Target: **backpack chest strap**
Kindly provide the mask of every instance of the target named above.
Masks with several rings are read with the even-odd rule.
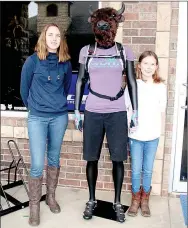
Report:
[[[103,55],[96,55],[95,52],[96,48],[96,44],[89,45],[88,49],[88,53],[85,66],[85,79],[88,80],[89,78],[88,65],[90,58],[112,58],[121,59],[123,63],[122,78],[122,85],[119,92],[117,93],[115,97],[111,97],[106,95],[100,94],[92,90],[89,84],[89,91],[94,95],[100,98],[107,99],[111,101],[113,101],[119,99],[124,93],[124,92],[126,85],[125,75],[126,65],[125,59],[123,51],[124,50],[122,44],[116,42],[116,47],[119,53],[119,55],[111,55],[107,56]]]

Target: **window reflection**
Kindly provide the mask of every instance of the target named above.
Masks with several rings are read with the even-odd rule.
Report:
[[[1,53],[3,53],[1,61],[1,81],[2,85],[1,90],[1,110],[26,110],[20,96],[20,80],[22,67],[27,57],[33,54],[36,43],[41,30],[46,24],[54,22],[58,24],[62,32],[66,33],[66,37],[69,49],[73,71],[78,71],[79,64],[78,61],[80,49],[86,45],[95,42],[93,33],[91,29],[91,26],[88,22],[89,11],[88,13],[89,5],[92,5],[94,9],[98,9],[98,2],[78,2],[64,1],[54,3],[45,1],[33,2],[5,2],[1,2]],[[61,11],[66,12],[62,14],[58,13]],[[61,7],[65,7],[63,11]]]

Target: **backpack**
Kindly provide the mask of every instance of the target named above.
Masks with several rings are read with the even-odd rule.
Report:
[[[126,69],[126,63],[124,51],[123,47],[121,43],[115,42],[116,47],[117,51],[117,54],[112,56],[99,55],[95,55],[96,45],[98,43],[92,44],[90,44],[88,48],[88,52],[86,58],[85,71],[85,75],[84,80],[86,83],[89,79],[89,74],[88,70],[89,60],[92,58],[114,58],[121,59],[122,61],[123,66],[122,75],[122,85],[119,92],[117,93],[115,97],[111,97],[106,95],[100,94],[96,92],[91,89],[90,84],[89,85],[89,91],[94,95],[98,97],[112,101],[119,99],[124,93],[124,92],[126,85],[125,75]]]

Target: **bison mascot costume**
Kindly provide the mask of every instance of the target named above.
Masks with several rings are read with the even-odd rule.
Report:
[[[90,16],[88,20],[91,24],[94,35],[96,40],[95,44],[91,44],[83,47],[80,52],[79,59],[80,66],[76,86],[75,109],[75,124],[76,128],[82,131],[82,122],[79,110],[86,82],[89,81],[89,94],[86,101],[84,116],[83,133],[83,157],[87,162],[86,173],[90,196],[83,215],[84,219],[91,219],[95,208],[97,207],[97,202],[95,196],[95,191],[98,172],[98,161],[100,157],[101,149],[105,133],[107,139],[110,155],[110,159],[112,160],[113,168],[112,172],[115,191],[115,196],[113,206],[116,216],[117,222],[125,222],[125,216],[123,206],[120,201],[122,185],[124,177],[124,165],[123,161],[127,159],[127,152],[128,130],[127,115],[124,94],[125,85],[127,84],[133,111],[131,122],[132,126],[137,125],[137,90],[136,79],[134,69],[134,57],[131,49],[119,43],[115,42],[115,39],[119,23],[124,21],[123,13],[126,5],[122,4],[121,10],[117,10],[108,7],[99,9],[95,11],[89,10]]]

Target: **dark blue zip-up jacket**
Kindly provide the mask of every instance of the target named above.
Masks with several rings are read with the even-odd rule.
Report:
[[[21,80],[20,91],[22,99],[30,114],[38,116],[47,117],[55,116],[64,114],[68,112],[67,107],[67,97],[69,89],[71,84],[72,76],[72,69],[70,61],[62,62],[58,62],[58,57],[55,53],[51,53],[47,56],[46,60],[40,60],[35,52],[34,54],[28,57],[23,66],[21,74]]]

